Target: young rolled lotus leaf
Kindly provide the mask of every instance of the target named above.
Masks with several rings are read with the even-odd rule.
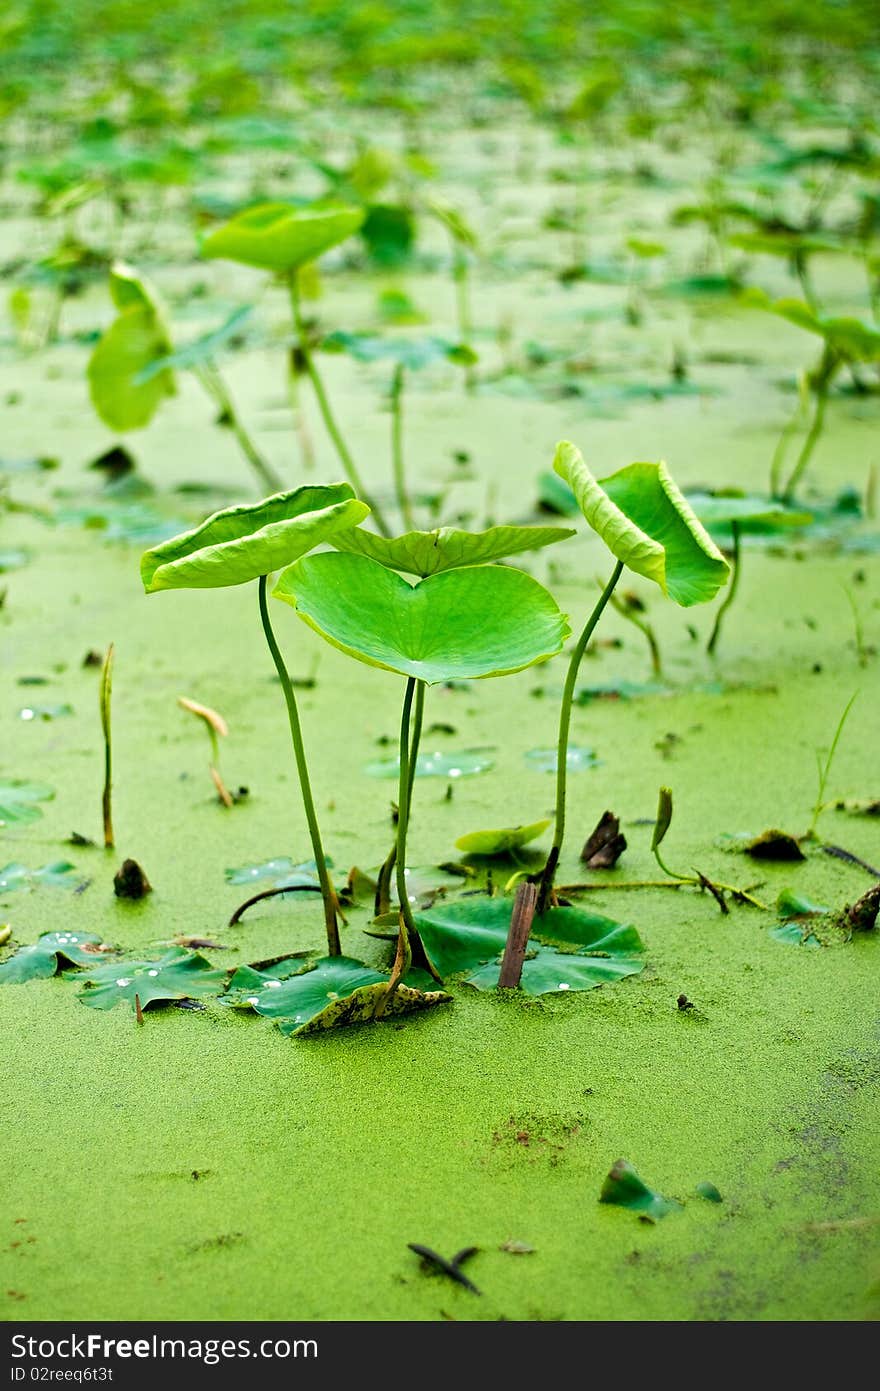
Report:
[[[673,480],[665,462],[633,464],[598,482],[588,469],[578,448],[566,440],[558,444],[553,469],[569,484],[587,521],[621,564],[658,584],[662,591],[684,607],[711,600],[727,579],[729,566]]]
[[[147,594],[163,589],[222,587],[248,582],[286,566],[320,543],[363,520],[370,511],[346,483],[306,486],[270,497],[254,504],[241,504],[215,513],[193,530],[173,538],[146,552],[141,560],[141,575]]]
[[[574,529],[548,526],[497,526],[477,533],[446,527],[428,531],[413,531],[394,538],[386,538],[359,528],[348,531],[332,542],[337,550],[368,557],[391,569],[422,577],[460,567],[480,565],[559,542],[575,534]]]
[[[177,394],[173,374],[167,368],[145,377],[147,371],[155,361],[168,355],[172,348],[166,329],[154,305],[148,299],[139,300],[127,281],[127,287],[123,301],[126,305],[99,340],[89,360],[87,371],[92,402],[100,418],[112,429],[122,432],[145,427],[151,420],[165,397]]]
[[[59,931],[51,931],[41,935],[35,943],[23,947],[0,965],[0,984],[20,984],[31,980],[49,978],[68,966],[94,966],[97,952],[111,949],[103,947],[100,937],[86,933]]]
[[[455,842],[456,848],[467,854],[474,854],[488,857],[505,855],[516,851],[541,836],[552,823],[552,818],[547,818],[534,823],[512,827],[471,832],[459,837]]]
[[[284,570],[272,594],[294,606],[300,617],[335,646],[366,664],[398,672],[407,678],[400,729],[397,840],[384,868],[389,876],[396,863],[400,924],[397,959],[380,1013],[393,1002],[396,989],[412,963],[412,942],[418,942],[406,879],[406,843],[426,686],[442,681],[502,676],[544,660],[559,651],[570,629],[551,595],[536,581],[518,570],[495,566],[468,566],[433,574],[413,585],[372,558],[335,552],[306,557]]]
[[[283,202],[268,202],[246,209],[206,236],[201,243],[201,255],[207,258],[226,259],[279,274],[287,274],[315,260],[358,230],[367,216],[363,208],[330,205],[299,207]]]
[[[225,970],[213,968],[203,955],[175,946],[156,960],[130,961],[117,960],[94,967],[82,975],[83,987],[78,996],[83,1003],[93,1008],[107,1010],[125,1000],[136,1010],[138,1001],[142,1010],[152,1003],[216,993],[228,974]]]
[[[153,548],[141,558],[141,576],[147,594],[165,589],[223,587],[258,579],[258,600],[262,627],[284,693],[301,792],[323,900],[329,955],[341,954],[338,926],[339,904],[323,850],[312,794],[295,693],[271,627],[266,600],[267,574],[295,560],[311,548],[364,519],[370,508],[356,498],[348,483],[323,486],[307,486],[264,499],[261,503],[229,508],[212,515],[198,527]]]
[[[550,593],[534,579],[517,570],[493,566],[469,566],[432,575],[413,585],[380,563],[364,556],[323,553],[299,560],[280,575],[272,594],[293,606],[301,618],[335,646],[359,660],[429,684],[456,679],[471,679],[510,674],[559,652],[570,629]]]
[[[729,566],[674,482],[665,463],[635,463],[602,480],[595,480],[575,445],[563,440],[557,447],[553,468],[570,487],[585,517],[616,558],[614,570],[572,650],[561,704],[556,766],[556,821],[554,841],[542,877],[537,910],[542,913],[550,906],[555,875],[563,843],[570,720],[577,675],[586,647],[625,567],[657,583],[661,590],[683,607],[710,601],[729,576]]]

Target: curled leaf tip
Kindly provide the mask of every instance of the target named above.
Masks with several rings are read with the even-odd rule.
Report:
[[[218,734],[225,737],[229,732],[227,723],[221,715],[211,708],[185,697],[178,697],[178,704],[185,710],[200,718]]]

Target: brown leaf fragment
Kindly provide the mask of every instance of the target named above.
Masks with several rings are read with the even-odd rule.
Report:
[[[742,847],[744,852],[753,858],[787,862],[802,861],[806,858],[801,850],[797,840],[789,834],[778,829],[767,829]]]
[[[875,928],[880,907],[880,882],[861,896],[846,912],[846,924],[850,929],[860,931],[868,931]]]
[[[225,950],[228,948],[223,944],[203,937],[186,935],[180,935],[173,939],[175,945],[181,946],[189,949],[208,950]]]
[[[143,898],[152,891],[152,887],[145,873],[139,864],[132,859],[126,859],[114,877],[114,891],[117,897],[138,900]]]
[[[620,820],[613,812],[606,810],[586,842],[581,853],[581,860],[591,869],[612,869],[627,846],[626,838],[620,831]]]

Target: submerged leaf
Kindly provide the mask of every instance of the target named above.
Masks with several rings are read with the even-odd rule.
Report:
[[[822,945],[810,929],[796,922],[790,922],[771,929],[769,933],[770,937],[784,944],[791,945],[814,947],[818,947]]]
[[[553,527],[523,526],[496,526],[482,532],[473,533],[449,527],[438,528],[432,531],[415,531],[390,539],[356,528],[336,538],[333,543],[337,550],[366,556],[393,570],[424,577],[454,568],[479,565],[552,544],[576,534],[573,529]]]
[[[351,235],[361,227],[366,215],[363,208],[327,205],[302,208],[281,202],[269,202],[244,210],[204,238],[200,253],[207,258],[223,258],[277,273],[291,272],[316,259]]]
[[[36,870],[30,870],[21,863],[11,863],[0,869],[0,893],[42,884],[54,887],[71,888],[76,887],[75,867],[67,861],[59,861],[50,863]]]
[[[679,605],[688,606],[711,600],[728,577],[730,568],[672,479],[665,463],[634,463],[602,481],[594,479],[576,446],[564,440],[557,448],[553,469],[571,486],[586,519],[619,561],[635,572],[653,581]]]
[[[228,974],[225,970],[215,968],[200,954],[175,947],[156,960],[132,961],[116,961],[92,968],[83,978],[84,986],[78,997],[85,1005],[106,1011],[125,1000],[136,1010],[136,995],[143,1010],[152,1003],[215,993]]]
[[[438,751],[418,753],[414,777],[440,777],[453,780],[486,772],[494,767],[494,760],[478,749],[460,752]],[[399,757],[390,759],[378,760],[366,765],[364,771],[371,776],[398,780],[400,770]]]
[[[324,553],[303,558],[281,574],[272,595],[290,603],[304,620],[332,644],[360,661],[432,684],[451,679],[467,679],[503,675],[527,667],[560,651],[570,629],[550,593],[523,572],[498,566],[475,566],[445,571],[411,585],[398,574],[366,556]]]
[[[305,486],[272,496],[257,503],[234,506],[214,513],[195,529],[173,538],[144,553],[141,563],[141,576],[147,594],[163,589],[217,587],[244,583],[285,566],[339,531],[354,526],[368,515],[370,507],[357,499],[347,482],[323,486]]]
[[[832,910],[827,906],[816,903],[790,889],[786,888],[779,892],[776,905],[777,912],[782,919],[790,919],[805,918],[828,915]]]
[[[224,994],[218,998],[219,1003],[238,1008],[253,1008],[256,1000],[262,991],[269,988],[277,988],[283,980],[312,969],[314,962],[307,953],[302,956],[293,956],[259,969],[248,965],[240,966],[235,970]]]
[[[234,885],[247,884],[271,879],[276,887],[318,886],[317,868],[314,859],[296,865],[289,857],[278,857],[264,862],[224,870],[226,882]],[[326,862],[328,867],[332,867],[333,861],[328,857]]]
[[[38,803],[54,799],[54,789],[44,784],[28,782],[20,779],[0,780],[0,827],[15,823],[29,822],[40,818],[43,813]]]
[[[619,1159],[612,1167],[604,1182],[599,1199],[600,1203],[622,1206],[652,1221],[658,1220],[675,1210],[681,1208],[681,1204],[649,1188],[640,1177],[632,1164],[624,1159]]]
[[[93,934],[53,931],[42,934],[35,944],[21,947],[15,954],[0,965],[0,984],[14,984],[51,977],[68,966],[94,966],[96,952],[102,949],[101,938]]]
[[[552,818],[546,818],[535,823],[498,829],[477,831],[465,834],[455,841],[456,848],[468,854],[475,854],[483,856],[500,856],[522,847],[541,836],[552,823]]]
[[[566,767],[568,772],[582,771],[600,766],[601,761],[592,749],[569,744],[566,750]],[[536,748],[526,752],[524,758],[531,770],[542,772],[553,773],[557,772],[558,752],[556,748]]]

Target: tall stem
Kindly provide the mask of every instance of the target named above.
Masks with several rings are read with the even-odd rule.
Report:
[[[406,843],[411,800],[412,778],[410,767],[410,722],[414,696],[418,683],[416,678],[408,677],[402,710],[399,746],[399,782],[396,851],[396,880],[399,903],[399,928],[397,952],[388,989],[375,1013],[380,1016],[386,1012],[398,986],[409,970],[412,960],[412,942],[416,930],[410,906],[406,876]]]
[[[284,487],[283,481],[264,457],[249,434],[238,413],[226,384],[219,371],[213,363],[206,363],[195,371],[196,378],[221,411],[223,419],[231,428],[244,455],[253,468],[263,487],[271,493],[281,492]]]
[[[102,811],[105,849],[114,849],[114,834],[112,820],[112,754],[111,721],[112,669],[113,664],[114,644],[110,643],[103,662],[100,692],[100,713],[104,743],[104,782],[102,798]]]
[[[308,341],[308,332],[302,316],[297,275],[294,270],[289,278],[290,302],[301,360],[312,385],[324,424],[333,443],[347,478],[360,498],[370,506],[374,521],[382,534],[391,537],[391,532],[379,508],[367,492],[353,458],[346,444],[332,411],[324,385],[315,363]]]
[[[415,530],[415,524],[406,484],[403,445],[403,415],[402,402],[405,371],[403,364],[399,363],[395,368],[392,380],[390,397],[391,409],[391,426],[392,464],[395,492],[405,530]]]
[[[335,890],[330,879],[325,858],[312,794],[295,695],[290,678],[275,639],[268,613],[266,599],[266,575],[259,578],[259,604],[262,626],[285,697],[302,798],[323,900],[329,956],[342,955],[338,928],[339,906]]]
[[[426,685],[420,680],[417,684],[412,722],[412,731],[409,746],[409,769],[408,784],[409,806],[412,804],[414,780],[417,769],[417,760],[422,728]],[[397,843],[396,839],[379,872],[375,902],[375,915],[379,917],[390,910],[390,885],[397,858]],[[398,818],[401,811],[398,806]]]
[[[726,596],[717,611],[711,634],[706,649],[708,654],[714,654],[720,635],[722,624],[726,613],[733,603],[737,592],[740,577],[741,559],[740,526],[734,519],[731,523],[732,545],[732,573]]]
[[[786,502],[793,501],[796,488],[808,464],[822,431],[831,379],[834,367],[824,369],[816,385],[816,403],[812,422],[796,463],[785,485],[781,499]]]
[[[561,703],[557,752],[555,829],[554,840],[541,878],[537,911],[543,913],[548,905],[564,838],[565,820],[568,746],[571,711],[577,675],[586,647],[623,571],[623,562],[617,561],[612,574],[586,624],[571,655]]]
[[[799,397],[797,407],[784,426],[781,432],[775,448],[770,467],[769,486],[770,496],[775,499],[780,498],[782,468],[789,443],[801,418],[803,406],[799,387]]]

